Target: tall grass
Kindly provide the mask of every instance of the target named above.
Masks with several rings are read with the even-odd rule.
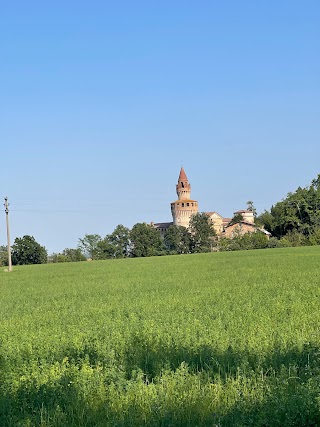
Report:
[[[319,394],[320,385],[320,247],[306,247],[242,252],[206,254],[17,267],[10,274],[0,271],[1,304],[0,309],[0,426],[45,426],[49,427],[86,426],[320,426]]]

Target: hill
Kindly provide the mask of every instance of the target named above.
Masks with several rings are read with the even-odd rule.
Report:
[[[0,272],[1,305],[0,310],[0,365],[1,373],[0,426],[208,426],[319,426],[320,366],[319,362],[320,334],[320,247],[295,248],[117,260],[15,267],[11,274]]]

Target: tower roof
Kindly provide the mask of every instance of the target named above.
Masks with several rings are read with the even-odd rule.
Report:
[[[183,167],[182,166],[180,172],[179,176],[178,181],[188,181],[188,179],[185,172]]]

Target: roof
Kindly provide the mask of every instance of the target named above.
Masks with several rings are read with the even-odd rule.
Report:
[[[231,227],[234,226],[241,224],[243,224],[251,226],[254,228],[257,228],[255,224],[250,222],[244,221],[239,221],[239,222],[232,224],[228,225],[227,224],[225,228]]]
[[[251,226],[259,231],[260,231],[265,234],[271,236],[271,233],[264,229],[265,228],[261,228],[257,227],[254,223],[252,223],[245,221],[239,221],[241,222],[225,226],[225,228],[230,228],[228,227],[236,226],[240,224],[243,224]]]
[[[271,237],[271,233],[266,230],[263,228],[258,228],[258,230],[267,235],[270,235]]]
[[[230,222],[232,218],[223,218],[222,222],[225,223],[229,223]]]
[[[204,213],[210,216],[214,215],[215,214],[221,217],[222,218],[223,218],[222,215],[221,215],[215,211],[211,211],[213,212],[206,212]]]
[[[152,225],[156,228],[169,228],[172,224],[173,226],[173,222],[165,222],[161,223],[155,223]]]
[[[179,175],[178,182],[183,181],[188,181],[188,179],[185,172],[183,167],[181,167],[180,173]]]

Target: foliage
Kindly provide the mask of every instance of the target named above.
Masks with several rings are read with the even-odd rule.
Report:
[[[269,247],[279,247],[273,245],[269,246],[268,238],[265,234],[259,231],[251,233],[239,234],[232,238],[223,238],[219,240],[218,245],[218,249],[221,251],[249,250],[254,249],[263,249]]]
[[[7,266],[8,264],[8,254],[7,247],[5,246],[0,246],[0,266]]]
[[[164,243],[170,254],[185,254],[190,253],[191,249],[192,238],[190,234],[186,228],[182,226],[178,226],[172,225],[166,231],[164,237]]]
[[[12,247],[12,264],[15,265],[40,264],[47,263],[47,252],[44,246],[42,246],[35,240],[33,236],[26,235],[21,238],[16,238]]]
[[[271,207],[270,212],[266,211],[262,214],[259,217],[260,222],[264,223],[266,229],[272,233],[275,236],[280,238],[293,232],[296,233],[300,233],[308,239],[312,235],[317,232],[320,226],[320,174],[317,178],[313,180],[310,186],[303,188],[299,187],[294,193],[289,193],[285,199]]]
[[[119,224],[111,234],[106,237],[107,240],[113,249],[112,254],[112,258],[123,258],[129,256],[130,252],[130,230],[126,227],[121,224]]]
[[[237,224],[243,221],[244,219],[243,215],[240,213],[235,213],[232,219],[230,220],[229,225],[232,225]]]
[[[86,234],[82,239],[80,238],[78,243],[78,247],[86,258],[97,259],[97,251],[98,245],[101,241],[101,236],[97,234]]]
[[[251,213],[252,211],[255,218],[257,216],[257,212],[255,206],[254,208],[254,204],[253,201],[249,201],[245,204],[247,204],[247,210],[251,211]]]
[[[0,345],[0,426],[5,427],[125,426],[236,427],[308,427],[319,425],[320,366],[319,362],[320,342],[319,334],[320,314],[319,285],[320,247],[297,248],[205,254],[106,261],[102,262],[53,264],[40,266],[17,266],[10,275],[1,271]]]
[[[211,218],[207,214],[203,212],[204,213],[198,213],[192,216],[190,220],[189,226],[189,230],[192,237],[192,252],[198,253],[203,252],[210,252],[213,245],[213,240],[212,238],[216,235]]]
[[[132,243],[131,255],[134,257],[147,257],[160,255],[164,255],[164,248],[163,243],[161,239],[160,234],[154,227],[145,223],[136,223],[133,227],[130,233],[130,239]]]
[[[55,253],[48,257],[48,262],[58,263],[61,262],[73,262],[86,261],[86,258],[82,253],[80,248],[73,249],[69,248],[67,248],[62,251],[62,253]]]
[[[309,236],[309,244],[312,245],[320,245],[320,227],[314,227],[313,233]]]

